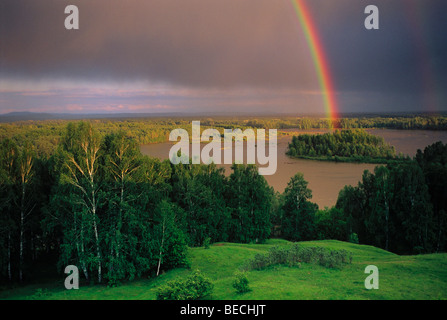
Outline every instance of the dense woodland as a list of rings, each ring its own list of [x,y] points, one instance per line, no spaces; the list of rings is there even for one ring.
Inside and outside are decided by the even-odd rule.
[[[414,160],[377,167],[374,172],[365,172],[359,185],[341,190],[336,206],[331,208],[319,208],[312,200],[312,193],[300,172],[290,179],[284,194],[275,193],[255,166],[234,165],[229,176],[214,165],[177,165],[144,156],[139,151],[140,141],[131,137],[124,124],[120,122],[105,131],[106,123],[89,122],[64,123],[64,129],[55,126],[48,139],[55,144],[52,152],[41,152],[32,137],[45,137],[36,128],[29,131],[13,124],[7,125],[18,130],[18,134],[30,138],[22,140],[15,136],[1,137],[0,145],[0,271],[2,283],[26,282],[40,277],[40,265],[53,270],[56,262],[60,273],[67,264],[76,264],[87,281],[114,284],[122,280],[143,276],[157,276],[160,272],[179,266],[187,266],[187,248],[222,241],[249,243],[261,243],[271,237],[280,237],[293,241],[317,239],[335,239],[373,245],[398,253],[442,252],[446,250],[447,208],[447,145],[437,143],[418,153]]]
[[[394,160],[404,160],[402,155],[397,159],[394,147],[386,143],[382,137],[372,135],[361,129],[335,130],[334,132],[322,134],[302,134],[297,136],[293,136],[292,140],[289,144],[287,154],[292,157],[339,161],[353,161],[362,162],[385,163]]]
[[[114,283],[122,279],[130,279],[144,275],[158,275],[160,271],[185,264],[186,246],[199,246],[206,241],[261,242],[270,237],[271,225],[270,216],[273,190],[259,174],[256,167],[235,166],[231,175],[227,178],[222,170],[213,165],[173,165],[168,161],[163,162],[141,155],[138,144],[121,132],[99,136],[89,122],[68,125],[55,153],[49,158],[36,157],[32,144],[19,147],[7,138],[1,142],[0,247],[0,259],[2,275],[4,279],[23,281],[29,277],[36,260],[54,254],[58,256],[59,271],[69,264],[78,265],[87,280]]]

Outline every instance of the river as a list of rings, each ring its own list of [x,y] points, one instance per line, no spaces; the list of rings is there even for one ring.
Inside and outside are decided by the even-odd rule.
[[[303,173],[305,180],[309,182],[309,187],[312,191],[312,201],[318,204],[320,208],[329,207],[335,205],[340,190],[346,185],[357,185],[361,178],[364,170],[373,171],[376,165],[372,164],[344,163],[328,162],[289,158],[285,153],[292,136],[278,136],[277,172],[273,175],[265,176],[266,180],[276,191],[283,192],[292,176],[299,172]],[[413,130],[373,129],[367,129],[368,133],[383,137],[386,142],[394,146],[397,153],[401,152],[406,155],[413,157],[416,153],[418,149],[424,149],[428,145],[438,141],[447,142],[447,132],[443,131]],[[168,159],[169,151],[174,144],[166,141],[166,143],[142,145],[140,148],[143,154],[158,158],[163,160]],[[298,133],[323,133],[330,130],[297,130],[286,130]],[[230,165],[219,165],[225,168],[227,174],[231,173]]]

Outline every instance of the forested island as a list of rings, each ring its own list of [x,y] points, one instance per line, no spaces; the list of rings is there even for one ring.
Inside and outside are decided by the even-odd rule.
[[[38,145],[12,137],[1,139],[0,159],[0,266],[2,283],[25,282],[40,277],[35,265],[57,263],[60,273],[67,264],[77,264],[85,279],[94,283],[118,284],[122,280],[145,276],[156,277],[160,272],[188,264],[186,253],[190,247],[204,246],[221,241],[237,243],[262,243],[273,236],[292,241],[332,239],[372,245],[401,254],[446,252],[447,209],[445,181],[447,181],[447,146],[439,142],[419,151],[416,157],[402,163],[390,163],[386,166],[378,166],[374,172],[365,172],[358,186],[341,189],[336,206],[329,208],[319,208],[312,200],[312,193],[302,174],[298,173],[291,178],[284,193],[274,192],[254,166],[234,165],[230,175],[213,165],[177,165],[144,156],[139,152],[139,142],[122,129],[119,121],[107,134],[103,129],[105,124],[80,121],[66,124],[55,144],[55,151],[39,154]],[[369,141],[369,137],[358,131],[353,137],[350,132],[345,138],[363,137],[361,141]]]
[[[350,162],[386,163],[398,160],[404,160],[403,155],[396,156],[394,147],[386,143],[382,137],[372,135],[361,129],[354,129],[352,130],[335,130],[334,132],[322,134],[301,134],[293,137],[289,145],[287,153],[290,157],[319,160]]]

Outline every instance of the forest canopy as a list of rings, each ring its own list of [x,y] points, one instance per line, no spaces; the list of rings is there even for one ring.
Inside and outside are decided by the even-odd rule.
[[[254,165],[234,165],[229,175],[214,165],[177,165],[142,155],[139,148],[140,141],[132,136],[153,125],[155,133],[150,134],[155,140],[172,126],[184,125],[190,128],[189,120],[166,120],[166,122],[126,126],[126,122],[96,122],[88,121],[35,124],[10,124],[1,126],[0,152],[0,283],[27,282],[40,276],[35,266],[43,263],[45,268],[58,266],[59,273],[69,264],[76,264],[87,281],[115,285],[124,280],[145,276],[156,276],[169,269],[187,265],[187,247],[204,246],[216,242],[261,243],[273,236],[295,241],[322,239],[334,239],[372,245],[398,253],[408,254],[446,251],[447,211],[445,182],[447,178],[447,146],[440,142],[419,150],[415,159],[376,167],[374,172],[365,171],[358,186],[348,186],[341,190],[335,208],[321,208],[312,201],[312,193],[302,173],[296,173],[290,180],[284,193],[275,193]],[[393,154],[378,140],[355,130],[336,133],[341,145],[347,141],[353,146],[363,143],[379,147],[379,155]],[[333,141],[333,150],[337,150],[336,136],[322,136],[320,146]],[[41,152],[39,138],[52,148],[51,152]],[[217,127],[222,124],[209,120],[205,125]]]

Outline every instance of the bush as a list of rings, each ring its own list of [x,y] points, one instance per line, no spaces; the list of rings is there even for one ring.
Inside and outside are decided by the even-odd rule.
[[[203,246],[205,249],[209,249],[211,241],[211,238],[210,237],[206,237],[203,242]]]
[[[288,249],[283,247],[275,246],[270,249],[268,255],[268,259],[270,262],[270,264],[286,264],[288,260]]]
[[[355,233],[351,233],[349,238],[349,242],[357,244],[359,244],[359,242],[358,235]]]
[[[35,293],[31,296],[28,298],[31,300],[43,300],[52,295],[51,294],[47,289],[38,288]]]
[[[171,281],[164,285],[158,288],[156,294],[157,300],[196,300],[201,299],[211,294],[214,286],[210,280],[203,275],[201,273],[199,270],[197,270],[183,280],[178,279]]]
[[[245,272],[236,272],[235,277],[235,278],[232,285],[236,290],[237,294],[241,294],[245,293],[252,290],[249,287],[249,282],[247,276]]]
[[[306,263],[313,263],[330,268],[340,268],[345,264],[352,263],[352,254],[345,250],[331,250],[320,247],[302,247],[297,244],[293,244],[292,246],[284,247],[280,247],[276,246],[271,248],[266,255],[258,254],[252,259],[248,261],[245,270],[259,270],[267,267],[273,265],[301,266],[301,262]]]
[[[251,270],[254,269],[262,269],[270,265],[270,261],[268,256],[266,255],[260,254],[256,254],[253,259],[248,261],[248,265],[247,268]]]

